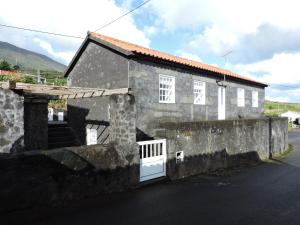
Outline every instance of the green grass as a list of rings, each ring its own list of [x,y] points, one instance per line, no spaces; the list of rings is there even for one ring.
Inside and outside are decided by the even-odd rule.
[[[296,103],[287,103],[277,102],[267,101],[266,99],[264,107],[266,117],[267,116],[278,116],[283,113],[286,112],[290,111],[295,112],[300,112],[300,104]]]

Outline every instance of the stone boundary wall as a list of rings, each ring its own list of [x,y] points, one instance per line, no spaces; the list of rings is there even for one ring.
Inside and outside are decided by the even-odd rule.
[[[0,153],[4,153],[15,152],[22,150],[24,146],[24,124],[23,120],[24,114],[24,107],[23,105],[24,101],[23,97],[9,90],[5,90],[1,89],[0,92]]]
[[[254,160],[259,160],[268,158],[269,156],[281,154],[288,148],[288,125],[287,118],[262,118],[260,119],[249,119],[235,120],[213,121],[190,122],[184,123],[166,123],[160,124],[160,128],[156,132],[156,138],[167,138],[167,173],[170,178],[174,179],[197,174],[211,170],[237,165],[249,159]],[[184,155],[184,162],[176,161],[176,152],[183,151]]]
[[[271,121],[269,123],[271,132],[269,133],[270,137],[270,146],[269,152],[270,150],[270,156],[274,156],[278,155],[283,154],[288,147],[288,118],[283,118],[280,117],[276,118],[272,118],[268,119]]]
[[[139,161],[138,148],[128,149],[128,146],[124,148],[120,146],[108,145],[92,145],[90,146],[71,147],[45,151],[29,151],[24,153],[0,155],[0,213],[34,207],[59,205],[68,204],[68,202],[94,196],[100,193],[121,191],[122,190],[134,187],[139,183]]]

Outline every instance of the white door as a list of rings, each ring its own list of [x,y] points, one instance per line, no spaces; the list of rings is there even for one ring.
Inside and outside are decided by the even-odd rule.
[[[221,120],[225,120],[225,88],[223,87],[219,87],[218,90],[218,119]]]
[[[162,140],[157,140],[149,141],[137,142],[139,146],[140,156],[140,182],[164,176],[166,176],[166,140],[164,139]]]

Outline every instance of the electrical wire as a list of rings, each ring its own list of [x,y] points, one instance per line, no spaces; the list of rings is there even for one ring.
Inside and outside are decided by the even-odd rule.
[[[4,24],[0,24],[1,27],[23,30],[33,32],[45,34],[58,36],[63,37],[79,39],[84,39],[84,37],[59,33],[57,33],[46,31],[34,29],[22,27],[9,25]],[[112,24],[126,16],[131,13],[140,8],[151,1],[152,0],[147,0],[136,7],[132,9],[126,13],[122,15],[108,23],[95,30],[94,32],[96,32]]]
[[[121,19],[131,13],[140,8],[151,1],[152,0],[147,0],[136,7],[132,9],[126,13],[122,15],[108,23],[95,30],[94,32],[96,32],[102,29],[103,29],[108,26]]]
[[[0,24],[0,26],[8,28],[10,28],[22,30],[33,32],[46,34],[51,35],[59,36],[64,37],[80,39],[84,39],[84,37],[77,36],[64,34],[58,33],[56,33],[45,31],[34,29],[27,28],[15,26],[8,25],[2,24]]]

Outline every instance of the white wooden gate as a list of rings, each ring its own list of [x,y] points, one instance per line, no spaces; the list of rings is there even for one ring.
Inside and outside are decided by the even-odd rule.
[[[140,160],[140,182],[160,177],[165,176],[166,176],[166,141],[167,140],[164,139],[160,140],[153,140],[149,141],[137,142],[139,146]]]

